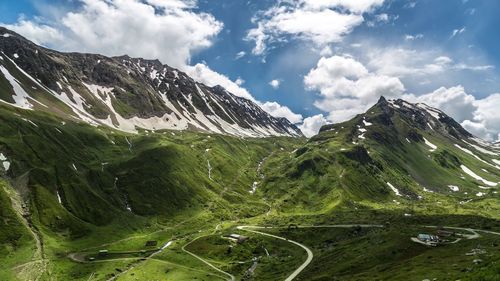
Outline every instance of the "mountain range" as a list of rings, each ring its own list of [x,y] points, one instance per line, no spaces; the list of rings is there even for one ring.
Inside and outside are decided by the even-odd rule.
[[[77,119],[93,125],[104,125],[124,131],[135,132],[138,128],[146,130],[157,130],[164,129],[183,130],[187,129],[227,134],[245,137],[280,136],[302,136],[300,130],[286,119],[272,117],[252,101],[238,97],[219,86],[210,87],[195,81],[183,72],[163,64],[157,60],[147,60],[125,56],[109,58],[101,55],[57,52],[36,45],[17,34],[4,28],[0,28],[1,69],[3,75],[1,100],[21,108],[40,110],[47,110],[64,118]]]
[[[9,30],[0,30],[0,280],[238,280],[408,280],[408,275],[420,280],[498,280],[500,217],[498,187],[500,183],[500,146],[475,137],[444,112],[425,104],[382,98],[368,110],[347,121],[323,126],[316,136],[306,140],[297,127],[285,119],[272,117],[253,102],[236,96],[219,87],[209,87],[158,61],[75,53],[61,53],[38,46]],[[421,233],[433,233],[436,227],[441,233],[454,231],[439,248],[410,240]]]

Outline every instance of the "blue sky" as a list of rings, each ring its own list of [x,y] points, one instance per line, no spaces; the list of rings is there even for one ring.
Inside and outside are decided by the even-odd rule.
[[[500,38],[498,34],[500,1],[482,0],[454,0],[444,1],[422,0],[294,0],[287,1],[269,0],[142,0],[5,0],[0,3],[0,23],[45,46],[64,51],[98,52],[108,55],[119,55],[126,53],[147,58],[158,58],[164,62],[179,68],[203,82],[223,85],[239,95],[254,99],[273,115],[286,117],[300,125],[311,136],[323,123],[342,121],[362,112],[382,95],[424,102],[447,111],[473,133],[489,140],[497,140],[500,130],[500,116],[493,107],[500,106],[500,84],[498,69],[500,65]],[[125,34],[112,41],[102,26],[108,26],[109,32]],[[114,11],[121,11],[123,15],[109,18]],[[152,14],[136,7],[145,8],[155,8]],[[258,48],[259,38],[264,45]],[[127,36],[138,38],[131,41]]]

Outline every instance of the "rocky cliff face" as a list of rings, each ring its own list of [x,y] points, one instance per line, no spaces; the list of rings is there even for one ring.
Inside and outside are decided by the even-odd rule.
[[[148,130],[170,129],[177,130],[196,130],[247,137],[284,136],[302,136],[300,130],[286,119],[272,117],[252,101],[235,96],[219,86],[209,87],[194,80],[184,73],[161,63],[157,60],[147,60],[125,56],[109,58],[101,55],[74,53],[63,53],[40,47],[17,34],[4,28],[0,28],[0,65],[1,69],[0,82],[2,89],[0,100],[18,107],[49,111],[62,117],[81,120],[94,125],[104,125],[125,131],[133,132],[140,128]]]

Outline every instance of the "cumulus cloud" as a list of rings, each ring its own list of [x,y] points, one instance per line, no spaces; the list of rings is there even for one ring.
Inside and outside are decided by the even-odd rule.
[[[414,102],[422,102],[434,107],[438,108],[453,118],[463,126],[467,130],[474,135],[490,141],[497,140],[500,132],[500,113],[498,109],[500,108],[500,94],[493,94],[481,99],[477,99],[472,95],[467,93],[463,86],[459,85],[458,86],[446,88],[442,87],[430,93],[418,96],[412,95],[404,95],[403,98]]]
[[[185,66],[184,69],[188,75],[197,81],[205,84],[209,86],[214,86],[219,85],[223,87],[230,92],[237,96],[245,98],[255,102],[256,101],[249,91],[243,88],[238,85],[237,81],[233,81],[228,77],[213,70],[205,64],[199,63],[193,66]]]
[[[465,120],[470,120],[474,118],[474,113],[477,109],[475,103],[476,99],[471,95],[466,93],[464,87],[460,85],[448,88],[442,87],[430,93],[419,96],[410,95],[403,97],[409,101],[422,102],[440,109],[452,117],[458,122],[462,122]]]
[[[63,41],[64,37],[62,33],[58,30],[50,26],[29,21],[24,19],[20,19],[17,23],[8,25],[4,24],[0,24],[11,30],[12,30],[28,38],[37,44],[42,45],[48,45],[55,42],[59,42]]]
[[[384,0],[365,0],[361,1],[341,0],[294,0],[290,1],[281,1],[276,5],[265,11],[259,12],[252,20],[257,26],[249,30],[246,39],[255,42],[255,46],[251,52],[258,55],[265,53],[269,44],[286,41],[288,36],[304,40],[310,41],[319,46],[323,46],[329,43],[338,42],[342,40],[343,36],[350,33],[355,27],[360,25],[364,20],[363,13],[370,12],[375,8],[383,4]]]
[[[305,118],[303,122],[299,127],[303,133],[306,137],[311,137],[317,134],[322,126],[328,124],[328,123],[327,119],[322,115],[324,114],[320,114]]]
[[[431,93],[420,96],[415,98],[416,101],[422,102],[440,109],[462,124],[461,125],[468,131],[477,136],[490,141],[497,140],[499,136],[500,128],[500,98],[500,93],[490,95],[482,99],[478,99],[471,95],[466,93],[465,89],[461,85],[448,88],[443,87]]]
[[[328,58],[322,57],[318,62],[316,67],[312,69],[304,78],[304,82],[307,89],[319,91],[321,98],[315,102],[315,106],[324,111],[329,112],[328,119],[333,122],[343,121],[365,110],[375,102],[382,95],[389,97],[394,97],[399,96],[404,93],[405,87],[398,78],[375,74],[367,70],[363,64],[350,57],[340,56],[333,56]]]
[[[280,117],[288,119],[291,122],[295,124],[300,123],[302,120],[302,115],[300,114],[293,113],[288,107],[284,106],[281,105],[276,102],[266,102],[259,105],[267,112],[271,115],[275,117]]]
[[[442,74],[448,71],[459,71],[463,70],[476,71],[485,71],[495,68],[491,65],[471,65],[461,62],[456,62],[449,57],[436,50],[422,50],[410,49],[402,47],[391,47],[387,48],[372,48],[366,51],[367,65],[379,74],[391,76],[395,76],[400,78],[407,77],[417,77],[429,76],[437,74]]]
[[[274,79],[270,81],[269,84],[272,88],[277,89],[278,89],[281,83],[281,80]]]
[[[99,53],[112,56],[126,54],[135,57],[156,58],[174,67],[180,68],[188,63],[193,52],[209,47],[212,43],[212,38],[218,34],[224,25],[209,14],[193,11],[197,1],[189,0],[171,0],[167,1],[155,0],[140,1],[136,0],[82,0],[82,6],[77,10],[68,12],[48,25],[32,21],[21,20],[15,24],[5,26],[27,37],[45,45],[61,50]]]
[[[486,98],[477,100],[475,102],[477,109],[474,113],[474,117],[472,122],[462,123],[465,127],[471,129],[473,123],[477,126],[484,127],[483,131],[478,132],[477,135],[487,140],[500,140],[500,93],[496,93],[488,96]]]

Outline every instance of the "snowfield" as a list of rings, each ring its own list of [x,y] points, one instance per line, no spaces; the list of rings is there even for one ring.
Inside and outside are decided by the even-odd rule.
[[[13,77],[7,69],[2,66],[0,66],[0,70],[3,74],[12,87],[14,91],[15,95],[13,96],[14,102],[14,106],[25,109],[32,109],[33,105],[29,102],[30,97],[21,86],[19,82]]]
[[[3,153],[0,153],[0,161],[2,161],[2,164],[5,171],[8,171],[10,167],[10,163],[7,158],[8,157],[5,157]]]
[[[500,153],[496,153],[486,149],[480,146],[470,143],[471,142],[463,141],[474,148],[480,152],[486,154],[495,156],[499,156],[500,154]]]
[[[478,175],[474,173],[474,172],[464,165],[461,165],[462,170],[467,174],[477,180],[481,181],[485,184],[489,186],[490,186],[494,187],[498,185],[498,183],[493,182],[486,180]]]
[[[458,148],[464,152],[472,156],[478,160],[479,161],[485,164],[500,170],[500,166],[491,164],[486,161],[482,159],[471,151],[471,150],[465,148],[457,144],[454,144],[454,146]],[[496,163],[496,161],[494,160],[492,161]]]
[[[365,117],[363,117],[363,123],[365,126],[369,126],[373,125],[373,124],[365,120]]]
[[[403,196],[402,195],[397,188],[394,187],[391,183],[387,182],[387,184],[392,190],[395,194],[395,195],[399,196]]]
[[[432,152],[436,150],[437,148],[437,146],[430,142],[425,138],[423,138],[426,145],[430,147],[431,148],[430,151]]]
[[[423,187],[423,191],[426,192],[430,193],[434,193],[434,191],[430,190],[425,187]]]
[[[62,204],[62,200],[58,191],[56,191],[56,194],[59,204]]]

